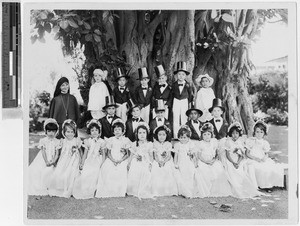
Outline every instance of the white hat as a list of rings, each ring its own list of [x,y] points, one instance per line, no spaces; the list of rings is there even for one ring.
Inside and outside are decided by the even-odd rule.
[[[54,118],[49,118],[44,121],[44,126],[43,127],[46,134],[46,125],[50,123],[52,123],[56,125],[57,127],[57,131],[55,135],[56,137],[59,131],[59,126],[57,122]]]
[[[211,86],[213,84],[214,80],[214,79],[207,74],[203,74],[205,75],[199,75],[195,80],[196,83],[199,84],[200,84],[202,78],[207,78],[209,81],[209,86]]]

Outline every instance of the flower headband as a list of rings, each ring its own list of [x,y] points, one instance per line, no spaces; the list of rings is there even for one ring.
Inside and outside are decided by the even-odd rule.
[[[267,135],[268,131],[268,126],[264,121],[260,120],[256,121],[253,127],[253,132],[255,128],[255,127],[260,124],[261,125],[264,127],[265,127],[266,133]]]
[[[93,123],[98,125],[100,128],[101,130],[102,126],[101,123],[96,119],[90,119],[92,120],[88,121],[86,127],[89,128]]]
[[[165,125],[161,125],[163,126],[156,127],[153,132],[155,135],[157,131],[157,130],[161,128],[163,128],[167,133],[171,133],[171,130],[169,129],[170,128]]]
[[[64,130],[65,125],[68,124],[72,127],[74,127],[75,132],[74,130],[75,134],[76,132],[77,126],[75,122],[71,119],[68,119],[64,121],[62,125],[62,133],[63,137],[65,137]]]
[[[145,122],[139,122],[137,125],[136,130],[135,128],[135,132],[137,132],[137,129],[142,126],[145,126],[147,130],[148,134],[150,131],[149,125]]]
[[[191,130],[189,126],[187,125],[183,125],[179,128],[181,129],[185,129],[189,131],[190,133],[191,131]]]
[[[232,123],[229,127],[227,132],[228,132],[234,127],[235,127],[242,132],[243,130],[241,124],[239,122],[236,122]]]
[[[208,122],[206,123],[200,128],[200,132],[202,133],[208,131],[214,132],[213,131],[214,129],[212,124]]]
[[[45,134],[46,132],[46,126],[50,123],[52,123],[56,125],[57,127],[57,131],[55,135],[56,136],[58,134],[59,130],[59,126],[56,120],[52,118],[49,118],[45,120],[43,128],[44,128]]]

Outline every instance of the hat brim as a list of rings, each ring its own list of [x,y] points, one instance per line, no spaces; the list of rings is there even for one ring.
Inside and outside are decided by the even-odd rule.
[[[124,76],[120,76],[115,79],[115,81],[118,81],[120,78],[125,77],[128,81],[129,77],[128,75],[122,75]]]
[[[200,109],[190,108],[192,109],[188,109],[186,112],[186,114],[189,118],[189,114],[192,112],[190,111],[197,111],[199,115],[200,118],[203,114],[203,113]]]
[[[117,108],[119,106],[116,104],[110,104],[112,105],[107,105],[102,108],[104,110],[109,107],[113,106]]]
[[[189,75],[191,73],[185,70],[178,70],[173,72],[175,73],[173,74],[176,74],[180,71],[182,71],[186,73],[186,75]]]
[[[221,108],[223,112],[225,112],[225,108],[222,106],[213,106],[207,110],[211,113],[213,109],[213,108],[217,107]]]
[[[200,83],[202,79],[203,78],[207,78],[209,81],[209,85],[207,86],[212,86],[213,82],[214,84],[214,79],[208,75],[209,76],[205,75],[199,75],[201,76],[197,76],[199,77],[195,79],[197,80],[195,80],[197,84],[201,84]]]

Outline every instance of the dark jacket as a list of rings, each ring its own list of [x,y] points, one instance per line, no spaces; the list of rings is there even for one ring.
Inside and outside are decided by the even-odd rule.
[[[226,137],[228,128],[228,124],[226,120],[223,119],[223,123],[221,127],[220,128],[219,132],[218,132],[214,122],[214,119],[212,119],[209,121],[214,127],[214,131],[215,137],[218,141],[219,140],[225,137]]]
[[[112,118],[112,123],[109,123],[109,122],[106,117],[107,116],[105,116],[100,119],[99,120],[102,126],[102,131],[101,136],[102,140],[104,137],[109,138],[113,136],[114,136],[112,128],[112,125],[113,121],[119,118],[118,116],[114,115],[113,120]]]
[[[201,138],[196,131],[192,123],[192,120],[188,120],[190,121],[187,121],[186,126],[187,124],[190,128],[192,133],[191,135],[191,139],[194,140],[200,140]],[[199,126],[199,131],[202,126],[202,123],[199,121],[198,120],[199,124],[198,122]]]
[[[127,120],[126,123],[126,129],[125,136],[129,138],[131,141],[135,141],[136,139],[133,129],[133,122],[132,118],[131,118]],[[145,121],[141,118],[139,118],[138,122],[142,122]]]
[[[156,106],[156,100],[159,99],[163,99],[166,103],[166,104],[170,110],[172,106],[172,99],[173,101],[172,94],[172,87],[171,89],[170,85],[167,85],[162,93],[161,93],[159,84],[157,82],[153,88],[152,104],[152,108],[155,108]]]
[[[114,88],[113,93],[114,98],[115,102],[119,104],[124,104],[122,103],[128,102],[128,101],[130,98],[130,94],[129,90],[127,86],[125,86],[125,91],[124,89],[123,93],[119,90],[119,86],[118,86]]]
[[[173,83],[172,90],[172,94],[173,98],[180,99],[178,100],[187,99],[190,104],[193,100],[193,92],[192,87],[188,84],[187,80],[186,82],[181,93],[180,93],[178,81],[177,81]]]
[[[154,136],[153,132],[154,130],[157,126],[156,117],[155,118],[151,120],[149,124],[150,130],[150,139],[153,140]],[[164,121],[164,125],[165,125],[172,131],[172,128],[170,123],[165,117]],[[170,136],[172,137],[172,132],[171,132]]]
[[[144,107],[150,104],[151,104],[152,99],[152,95],[153,91],[151,87],[149,86],[147,90],[146,96],[144,96],[143,90],[141,86],[139,86],[136,88],[135,97],[135,102],[138,104],[142,105],[142,107]]]

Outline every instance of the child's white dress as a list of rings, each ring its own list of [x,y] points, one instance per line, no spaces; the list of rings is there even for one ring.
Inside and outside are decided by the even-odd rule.
[[[202,176],[202,172],[197,172],[195,165],[191,157],[195,154],[196,142],[191,140],[184,144],[179,142],[175,144],[174,148],[174,152],[178,154],[178,165],[179,169],[176,172],[176,177],[178,186],[178,190],[179,194],[184,196],[188,198],[205,197],[209,194],[209,190]]]
[[[53,174],[50,180],[49,191],[49,196],[55,196],[69,198],[72,194],[73,189],[74,181],[79,172],[79,167],[80,157],[79,148],[81,147],[82,143],[81,139],[78,137],[71,140],[66,139],[62,139],[62,147],[59,159],[57,165]]]
[[[227,159],[225,164],[225,168],[228,178],[229,181],[232,187],[233,196],[237,197],[238,198],[249,198],[260,195],[262,194],[258,191],[256,186],[252,182],[249,177],[246,173],[244,169],[246,163],[245,159],[241,160],[241,161],[238,168],[235,168],[233,164]],[[234,162],[238,162],[239,156],[245,156],[245,145],[244,141],[241,137],[235,141],[233,141],[231,137],[228,137],[225,143],[224,151],[227,150],[229,155]]]
[[[127,194],[135,196],[139,198],[139,199],[144,198],[152,198],[153,196],[151,189],[151,170],[150,168],[151,160],[150,156],[153,155],[153,146],[152,142],[147,142],[140,144],[137,146],[136,142],[133,142],[132,151],[131,161],[130,166],[128,173],[128,181]],[[141,156],[141,160],[136,159]]]
[[[271,158],[267,158],[264,162],[259,162],[251,159],[247,159],[248,172],[254,184],[261,188],[271,188],[275,186],[278,187],[284,187],[284,170],[281,165],[274,162]],[[246,139],[246,148],[250,151],[250,155],[262,159],[270,150],[270,145],[267,140],[262,139],[258,139],[254,137]]]
[[[106,104],[105,101],[106,96],[109,96],[109,92],[105,83],[101,81],[102,82],[97,82],[95,83],[90,87],[89,94],[88,110],[91,111],[92,118],[99,119],[105,116],[105,114],[102,110],[102,109],[105,105]]]
[[[43,137],[45,138],[40,139],[38,147],[40,150],[39,152],[33,161],[30,165],[28,170],[29,174],[28,183],[28,195],[48,195],[49,178],[54,171],[54,166],[47,167],[44,159],[42,153],[42,148],[44,149],[47,157],[48,162],[49,161],[53,160],[54,157],[56,152],[60,147],[60,140],[55,138],[54,139],[50,139],[47,137]]]
[[[86,199],[93,198],[95,194],[98,179],[100,168],[103,158],[103,154],[101,148],[105,148],[105,141],[100,138],[87,138],[84,142],[85,151],[88,151],[87,157],[84,163],[83,168],[80,172],[78,176],[75,180],[73,191],[73,196],[77,199]]]
[[[128,161],[127,159],[119,164],[116,165],[107,157],[101,168],[99,174],[96,193],[95,197],[99,198],[116,197],[125,197],[127,186],[127,167]],[[125,149],[129,149],[131,146],[131,141],[127,137],[123,136],[116,138],[115,136],[107,139],[106,142],[106,148],[111,150],[111,155],[114,160],[118,161],[122,159],[126,154]]]
[[[197,93],[195,103],[195,107],[203,112],[203,115],[198,119],[202,122],[205,122],[210,120],[212,119],[212,115],[211,114],[208,110],[211,106],[212,108],[213,99],[216,97],[212,88],[208,87],[209,88],[200,88],[198,92]]]
[[[204,163],[199,158],[198,162],[199,166],[197,170],[202,173],[205,183],[208,187],[210,191],[209,197],[215,197],[228,196],[232,195],[231,187],[227,179],[227,177],[223,166],[221,162],[217,159],[212,165]],[[218,148],[218,140],[214,138],[212,138],[209,143],[203,140],[198,142],[197,149],[197,150],[205,161],[210,161],[216,156],[216,152]]]
[[[171,159],[164,164],[164,166],[159,166],[158,162],[154,160],[152,167],[151,176],[151,180],[152,194],[155,196],[167,196],[178,195],[177,182],[175,176],[175,168],[172,156]],[[171,156],[172,146],[173,145],[169,142],[159,143],[161,142],[154,141],[153,145],[154,155],[156,154],[159,161],[163,161],[167,156]]]

